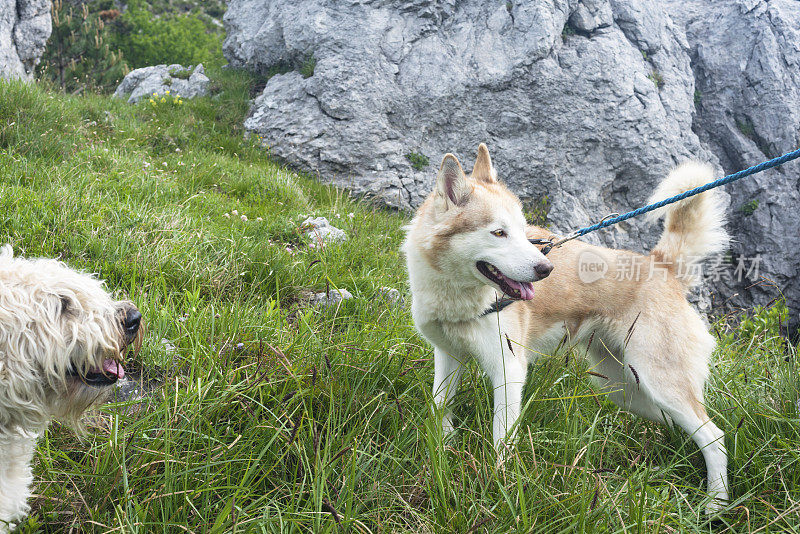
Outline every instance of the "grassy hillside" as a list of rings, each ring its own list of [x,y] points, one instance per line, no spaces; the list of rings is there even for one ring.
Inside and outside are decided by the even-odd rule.
[[[779,532],[800,530],[799,378],[796,351],[779,337],[782,307],[763,310],[735,331],[722,322],[715,326],[722,344],[715,357],[708,403],[718,425],[727,431],[733,501],[731,511],[711,526],[702,514],[704,470],[701,454],[684,434],[622,414],[593,390],[577,352],[566,347],[532,367],[519,446],[500,469],[491,445],[490,387],[475,367],[469,369],[457,399],[456,415],[462,429],[454,441],[442,447],[429,404],[433,352],[415,332],[406,306],[392,306],[377,295],[381,285],[407,290],[400,246],[405,219],[281,168],[237,130],[246,110],[251,77],[234,71],[212,72],[214,95],[177,105],[170,99],[133,106],[101,96],[70,97],[18,83],[0,82],[0,241],[11,243],[17,253],[60,257],[75,267],[99,273],[116,294],[134,299],[148,321],[144,348],[126,364],[155,389],[145,400],[107,405],[89,419],[85,437],[54,424],[38,447],[33,515],[21,532],[577,532]],[[348,242],[320,250],[311,248],[297,225],[308,215],[325,216],[349,235]],[[346,287],[356,298],[332,309],[305,306],[304,291]]]

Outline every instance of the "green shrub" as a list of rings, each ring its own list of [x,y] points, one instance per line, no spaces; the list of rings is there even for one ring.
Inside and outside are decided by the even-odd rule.
[[[183,80],[189,79],[193,71],[192,69],[188,69],[173,68],[169,73],[172,78],[185,79]]]
[[[85,3],[76,10],[71,6],[65,7],[61,0],[55,0],[51,8],[53,29],[38,70],[38,78],[46,80],[50,80],[67,92],[100,91],[113,90],[128,71],[128,67],[121,52],[111,45],[108,25],[103,19],[103,15],[109,20],[118,15],[118,11],[110,10],[93,13]]]
[[[221,30],[209,23],[198,13],[177,14],[173,13],[154,14],[143,0],[132,0],[123,14],[114,21],[114,43],[123,53],[132,69],[159,64],[170,64],[195,65],[199,63],[214,66],[222,63],[221,45],[222,41]]]
[[[406,159],[410,162],[413,168],[419,171],[428,166],[430,162],[428,157],[423,154],[412,151],[405,155]]]
[[[745,216],[749,216],[753,214],[759,206],[759,202],[756,198],[752,200],[741,205],[740,210]]]
[[[526,220],[531,224],[542,227],[548,227],[548,215],[551,203],[548,196],[545,195],[536,199],[525,202],[524,204]]]

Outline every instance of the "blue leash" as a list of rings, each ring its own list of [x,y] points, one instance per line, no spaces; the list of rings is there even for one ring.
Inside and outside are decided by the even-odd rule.
[[[783,164],[794,159],[800,158],[800,148],[791,152],[708,183],[704,185],[684,192],[666,199],[611,218],[606,218],[591,226],[581,228],[568,236],[556,242],[548,244],[542,251],[546,255],[551,249],[568,241],[648,212],[726,184],[736,181],[740,179]],[[544,244],[545,240],[532,240],[539,242],[537,244]]]

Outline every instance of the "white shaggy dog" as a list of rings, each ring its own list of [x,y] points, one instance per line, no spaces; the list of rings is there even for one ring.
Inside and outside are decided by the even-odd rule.
[[[32,476],[31,463],[37,439],[53,417],[77,427],[79,417],[87,408],[100,399],[124,372],[119,362],[124,348],[139,338],[141,315],[132,303],[114,301],[104,289],[102,282],[90,275],[72,270],[62,263],[51,259],[14,259],[10,245],[0,249],[0,534],[6,533],[27,514]]]
[[[706,510],[711,513],[720,509],[728,498],[724,433],[709,419],[704,404],[704,387],[708,374],[708,360],[716,343],[684,296],[695,280],[697,262],[705,256],[725,249],[724,210],[715,193],[710,191],[662,209],[666,217],[663,237],[649,255],[597,247],[575,240],[553,249],[546,258],[530,239],[557,239],[548,230],[526,225],[519,199],[497,180],[486,145],[481,145],[471,176],[467,178],[454,155],[445,155],[434,190],[414,216],[404,245],[413,299],[412,314],[417,328],[434,346],[435,366],[433,392],[435,402],[445,411],[442,422],[446,433],[454,428],[446,408],[456,391],[465,363],[474,358],[489,376],[494,388],[493,438],[498,445],[514,427],[521,410],[521,399],[529,362],[539,354],[551,352],[563,338],[584,343],[596,381],[617,405],[642,417],[679,426],[689,434],[701,450],[707,465],[709,503]],[[713,176],[709,167],[690,162],[672,172],[653,195],[656,201],[707,182]],[[516,300],[499,312],[487,312],[502,294]]]

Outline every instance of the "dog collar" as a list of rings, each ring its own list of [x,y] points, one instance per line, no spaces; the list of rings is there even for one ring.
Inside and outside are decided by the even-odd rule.
[[[480,314],[479,318],[482,318],[493,313],[498,313],[510,305],[518,301],[515,299],[507,298],[506,298],[495,301],[495,302]]]

